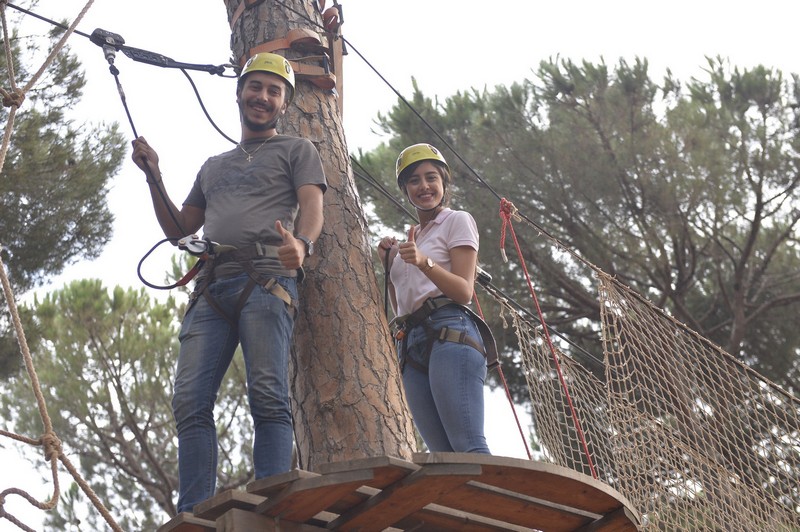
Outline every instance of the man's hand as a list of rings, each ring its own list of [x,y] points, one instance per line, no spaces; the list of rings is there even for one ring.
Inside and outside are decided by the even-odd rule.
[[[160,181],[159,156],[152,147],[150,147],[144,137],[139,137],[132,142],[133,151],[132,152],[132,158],[138,167],[143,170],[148,177],[148,181],[155,182]]]
[[[281,236],[283,240],[282,244],[278,249],[278,256],[282,266],[288,270],[294,270],[301,267],[305,256],[305,243],[296,239],[289,231],[284,228],[279,220],[275,222],[275,227],[277,231]]]

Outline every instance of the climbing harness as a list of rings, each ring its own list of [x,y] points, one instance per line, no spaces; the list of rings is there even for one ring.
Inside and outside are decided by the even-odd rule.
[[[401,368],[401,372],[406,362],[423,372],[427,373],[427,362],[430,357],[433,346],[436,341],[442,342],[446,341],[468,345],[483,354],[487,361],[487,367],[491,369],[498,365],[498,354],[493,334],[485,321],[469,308],[456,302],[445,296],[441,296],[426,299],[420,308],[409,314],[397,317],[391,321],[390,326],[398,346]],[[481,338],[482,343],[470,336],[466,332],[445,327],[438,329],[431,327],[426,320],[436,311],[447,306],[452,306],[463,310],[477,325]],[[422,326],[426,336],[426,342],[423,355],[424,361],[421,365],[407,357],[407,341],[409,332],[417,326]]]
[[[236,328],[241,311],[255,287],[260,286],[268,292],[282,300],[293,313],[297,311],[298,304],[284,288],[277,281],[274,277],[265,275],[257,271],[253,264],[254,260],[265,258],[278,258],[277,245],[267,244],[258,242],[244,248],[235,248],[226,250],[216,255],[205,265],[206,273],[190,296],[189,309],[202,296],[206,299],[207,303],[219,314],[226,319],[232,327]],[[215,278],[214,271],[216,267],[229,262],[238,262],[249,276],[248,282],[242,291],[232,314],[227,313],[210,294],[209,287],[211,283]],[[297,270],[298,282],[302,282],[304,275],[302,268]]]

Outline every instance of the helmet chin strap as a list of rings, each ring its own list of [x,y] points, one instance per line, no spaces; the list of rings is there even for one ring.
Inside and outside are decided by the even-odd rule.
[[[441,200],[438,204],[431,208],[426,209],[418,206],[412,201],[406,190],[407,197],[409,201],[416,210],[420,212],[429,212],[434,211],[439,208],[443,206],[446,192],[446,188],[444,188]]]
[[[418,206],[409,200],[416,210],[422,212],[429,212],[434,211],[443,205],[443,198],[437,205],[431,208],[429,208],[425,209]]]

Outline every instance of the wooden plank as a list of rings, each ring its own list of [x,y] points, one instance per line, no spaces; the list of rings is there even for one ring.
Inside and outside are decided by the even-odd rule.
[[[330,512],[324,511],[317,514],[313,517],[304,522],[305,524],[312,525],[323,528],[327,529],[327,525],[332,521],[338,517],[338,514]]]
[[[156,532],[216,532],[216,522],[198,518],[192,514],[187,512],[183,512],[178,514],[167,522],[158,528]]]
[[[381,489],[420,469],[420,466],[411,462],[394,457],[386,456],[378,456],[320,465],[317,470],[321,474],[326,474],[367,469],[373,470],[373,479],[367,486]]]
[[[196,517],[209,520],[215,520],[229,510],[235,508],[251,511],[259,504],[265,500],[264,497],[248,493],[241,490],[228,489],[196,505],[193,510]]]
[[[372,472],[369,468],[365,470],[348,471],[309,478],[297,480],[278,494],[266,500],[255,508],[256,513],[279,517],[284,520],[303,522],[326,510],[344,495],[352,492],[372,479]]]
[[[362,486],[350,493],[343,494],[341,498],[333,503],[327,510],[340,514],[344,513],[373,496],[381,490],[420,469],[418,465],[395,457],[379,456],[334,463],[322,464],[317,471],[322,474],[367,469],[371,470],[373,478]]]
[[[621,508],[596,520],[577,530],[581,532],[634,532],[640,530],[639,521],[634,514],[625,507]]]
[[[339,500],[334,502],[328,509],[328,511],[339,514],[343,514],[379,493],[381,490],[369,487],[370,486],[362,486],[350,493],[343,495]]]
[[[570,469],[552,464],[521,459],[468,453],[416,453],[413,458],[413,462],[421,465],[443,463],[481,464],[483,471],[480,482],[523,494],[528,496],[599,515],[606,515],[625,505],[635,515],[634,507],[618,492],[606,484],[593,478]]]
[[[466,512],[460,511],[437,504],[429,504],[424,508],[400,520],[394,525],[402,530],[412,530],[416,532],[441,532],[446,531],[469,532],[533,532],[534,529],[515,525],[504,521],[500,521]]]
[[[324,528],[297,523],[286,522],[281,520],[257,514],[244,510],[235,508],[230,510],[217,521],[218,527],[215,532],[252,532],[256,531],[263,532],[317,532],[324,531]]]
[[[392,525],[403,518],[436,501],[444,494],[476,477],[480,476],[481,466],[476,464],[433,464],[422,468],[385,489],[344,514],[328,526],[332,529],[348,529],[381,530]]]
[[[437,503],[442,505],[522,527],[540,529],[555,532],[564,532],[571,531],[599,519],[601,515],[586,512],[573,508],[553,503],[475,481],[471,481],[444,495]]]
[[[318,474],[298,469],[294,469],[289,472],[262,478],[249,483],[246,488],[248,493],[269,497],[279,493],[288,486],[297,480],[318,477]]]

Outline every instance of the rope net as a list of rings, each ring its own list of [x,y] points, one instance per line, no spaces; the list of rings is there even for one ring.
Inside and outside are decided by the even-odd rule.
[[[800,402],[707,340],[687,328],[608,275],[596,270],[599,282],[604,372],[594,371],[557,347],[548,346],[541,325],[532,323],[500,298],[495,298],[512,313],[513,326],[518,337],[533,412],[535,433],[546,460],[588,475],[595,471],[598,477],[622,494],[641,514],[643,527],[665,530],[795,530],[800,528]],[[576,413],[578,424],[571,417],[569,402]],[[561,371],[566,391],[556,372]]]

